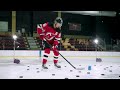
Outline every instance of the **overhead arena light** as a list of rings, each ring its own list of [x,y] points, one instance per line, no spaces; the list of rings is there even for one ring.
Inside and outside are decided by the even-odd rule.
[[[61,11],[62,13],[66,13],[79,14],[85,15],[98,16],[108,16],[112,17],[116,16],[116,12],[114,11]],[[56,11],[54,12],[58,12],[60,11]]]

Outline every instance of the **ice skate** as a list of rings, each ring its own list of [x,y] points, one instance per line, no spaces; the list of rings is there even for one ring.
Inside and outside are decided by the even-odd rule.
[[[48,69],[48,68],[45,63],[44,65],[43,63],[42,68],[44,69]]]
[[[57,64],[54,64],[55,67],[59,69],[61,68],[61,66]]]

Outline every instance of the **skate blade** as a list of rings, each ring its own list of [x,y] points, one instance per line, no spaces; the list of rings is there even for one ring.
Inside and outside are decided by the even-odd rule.
[[[85,70],[85,68],[81,68],[83,67],[79,68],[76,68],[76,70]]]
[[[41,71],[47,72],[49,70],[47,69],[42,68]]]
[[[54,67],[56,68],[54,69],[61,70],[61,68]]]

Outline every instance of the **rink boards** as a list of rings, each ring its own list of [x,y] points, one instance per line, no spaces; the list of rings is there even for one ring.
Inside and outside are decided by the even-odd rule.
[[[75,60],[73,59],[80,60],[95,60],[97,58],[102,58],[104,60],[110,60],[110,59],[115,61],[117,61],[115,60],[120,61],[120,52],[108,52],[98,51],[100,52],[92,51],[60,51],[60,53],[67,59],[69,59],[73,60],[71,59]],[[39,50],[16,50],[15,53],[15,58],[17,58],[26,60],[37,59],[37,60],[39,59],[41,60],[44,53],[43,51]],[[12,50],[1,50],[0,53],[0,59],[4,60],[7,59],[13,59],[14,57],[14,51]],[[49,56],[50,57],[49,60],[53,60],[53,53],[52,50]],[[61,60],[64,58],[60,57],[60,61]]]

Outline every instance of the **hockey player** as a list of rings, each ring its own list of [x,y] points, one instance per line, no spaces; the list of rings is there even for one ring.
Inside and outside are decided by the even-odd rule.
[[[47,69],[49,68],[46,66],[46,64],[49,59],[48,57],[50,53],[51,47],[52,45],[52,50],[54,54],[54,58],[53,63],[54,61],[54,66],[58,68],[61,68],[60,64],[59,66],[58,63],[59,52],[58,49],[58,44],[60,43],[61,35],[61,27],[63,23],[63,22],[62,18],[58,17],[57,17],[51,25],[49,22],[43,24],[39,24],[37,27],[37,33],[38,33],[41,40],[42,40],[43,50],[44,48],[44,53],[42,63],[42,68]]]

